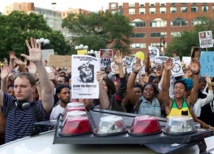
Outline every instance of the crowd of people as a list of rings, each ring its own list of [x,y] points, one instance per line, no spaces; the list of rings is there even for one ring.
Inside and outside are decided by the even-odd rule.
[[[1,143],[7,143],[23,137],[32,135],[51,129],[46,126],[35,126],[34,122],[58,119],[59,114],[63,112],[69,102],[82,102],[88,111],[94,109],[101,109],[132,113],[140,115],[148,115],[167,118],[171,116],[181,115],[190,116],[204,128],[209,129],[214,131],[214,115],[212,111],[213,105],[213,91],[214,85],[211,78],[207,74],[205,78],[200,76],[200,66],[198,56],[193,57],[189,65],[185,67],[183,76],[173,77],[171,73],[173,66],[172,59],[169,58],[160,65],[153,65],[151,68],[151,63],[149,57],[149,53],[145,55],[145,59],[142,64],[141,59],[137,58],[131,73],[127,73],[126,69],[124,69],[123,60],[123,54],[119,51],[115,52],[114,64],[118,67],[117,71],[112,72],[111,65],[106,66],[105,70],[96,71],[96,78],[99,84],[99,99],[93,99],[84,98],[76,99],[72,99],[71,93],[72,83],[71,77],[72,73],[71,67],[64,68],[52,67],[52,72],[48,73],[45,68],[46,63],[42,62],[41,46],[37,43],[35,39],[31,38],[25,42],[30,55],[20,54],[25,60],[18,59],[14,52],[10,52],[9,63],[6,58],[1,68],[0,113],[0,133]],[[139,73],[143,66],[145,70],[144,74]]]

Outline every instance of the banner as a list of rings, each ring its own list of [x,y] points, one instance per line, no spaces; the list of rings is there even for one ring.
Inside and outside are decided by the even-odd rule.
[[[199,39],[200,47],[202,48],[206,48],[213,47],[213,40],[211,39],[213,39],[212,35],[212,31],[203,31],[199,32]]]
[[[200,67],[201,65],[200,73],[202,77],[205,77],[206,74],[210,76],[210,77],[214,77],[214,51],[205,52],[207,51],[203,51],[201,52],[200,61]]]
[[[65,56],[59,55],[49,55],[48,60],[48,66],[51,67],[53,66],[58,67],[70,67],[71,65],[71,56],[69,55]]]
[[[166,61],[169,57],[165,56],[156,56],[154,62],[157,64],[161,64]]]
[[[85,55],[72,55],[72,98],[76,99],[83,98],[94,99],[98,99],[99,97],[99,85],[97,80],[96,79],[96,74],[98,70],[99,72],[100,67],[99,66],[99,60],[96,58],[91,56]]]

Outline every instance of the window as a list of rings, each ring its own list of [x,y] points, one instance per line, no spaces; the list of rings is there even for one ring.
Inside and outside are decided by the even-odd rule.
[[[154,19],[154,20],[150,22],[150,27],[166,27],[167,25],[167,21],[161,19],[161,18],[158,18]]]
[[[202,24],[206,25],[208,21],[207,20],[200,17],[196,18],[196,19],[192,21],[192,24],[193,26]]]
[[[129,14],[135,14],[135,8],[131,8],[130,10],[129,8]]]
[[[208,12],[208,6],[202,6],[202,12]]]
[[[166,13],[166,7],[160,7],[160,13]]]
[[[199,3],[190,3],[193,5],[197,5]]]
[[[111,11],[112,14],[116,14],[116,11]]]
[[[155,14],[156,12],[156,8],[149,8],[149,13],[151,14]]]
[[[136,22],[131,22],[130,25],[134,27],[146,27],[146,22],[142,21],[134,21]]]
[[[135,7],[135,4],[130,4],[129,2],[129,7]]]
[[[171,6],[175,6],[177,4],[175,3],[170,3]]]
[[[170,26],[173,27],[182,27],[187,26],[188,23],[189,22],[181,18],[176,18],[176,19],[170,22]]]
[[[191,8],[191,12],[198,12],[198,6],[192,6]]]
[[[160,3],[160,6],[166,6],[166,3]]]
[[[212,10],[214,13],[214,6],[212,6]]]
[[[177,13],[177,7],[170,7],[170,13]]]
[[[116,9],[116,3],[112,3],[111,5],[111,9]]]
[[[145,3],[139,3],[139,5],[140,7],[145,6]]]
[[[155,3],[150,3],[149,7],[150,6],[155,6]]]
[[[144,38],[145,37],[145,33],[132,33],[131,37],[134,38]]]
[[[129,45],[131,46],[129,47],[134,48],[146,48],[146,43],[134,43]]]
[[[166,36],[167,33],[165,32],[158,32],[156,33],[150,33],[150,37],[159,37]]]
[[[139,14],[145,14],[145,8],[139,8]]]
[[[181,12],[184,12],[182,13],[187,12],[187,7],[181,7]]]
[[[123,14],[123,10],[121,9],[122,10],[118,10],[118,14]]]
[[[181,36],[181,32],[171,32],[171,37],[177,37]]]

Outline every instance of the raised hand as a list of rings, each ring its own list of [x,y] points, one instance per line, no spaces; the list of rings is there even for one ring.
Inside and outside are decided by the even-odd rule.
[[[200,65],[198,61],[199,60],[193,59],[192,60],[189,66],[190,66],[191,71],[192,71],[196,73],[200,71]]]
[[[36,67],[34,63],[30,62],[31,63],[27,66],[29,73],[30,73],[34,75],[38,72],[37,71]]]
[[[206,73],[205,78],[206,82],[209,84],[213,83],[212,82],[211,80],[212,80]]]
[[[118,64],[122,64],[123,60],[122,59],[122,51],[121,53],[118,49],[116,52],[115,62]]]
[[[7,65],[3,65],[3,67],[1,69],[1,78],[2,80],[7,78],[11,70],[9,66]]]
[[[14,51],[10,51],[10,52],[9,56],[11,61],[15,59],[16,58],[15,53]]]
[[[23,65],[25,63],[23,61],[17,58],[14,58],[14,62],[19,65]]]
[[[30,39],[30,45],[28,40],[26,40],[26,46],[28,47],[29,55],[23,54],[20,55],[22,56],[28,60],[35,63],[39,62],[43,62],[42,61],[41,46],[40,43],[37,43],[36,40],[37,39],[31,38]]]
[[[96,76],[96,78],[98,82],[102,80],[103,78],[103,76],[102,71],[97,71]]]
[[[140,59],[136,57],[136,62],[134,68],[134,72],[139,72],[139,71],[143,66],[141,64],[141,59]]]
[[[164,69],[168,71],[172,69],[173,67],[173,63],[171,58],[169,58],[165,61],[167,62],[164,62]]]

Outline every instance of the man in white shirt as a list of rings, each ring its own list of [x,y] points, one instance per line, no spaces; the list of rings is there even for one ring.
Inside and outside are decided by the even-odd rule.
[[[70,89],[69,85],[62,84],[60,85],[56,88],[56,94],[59,99],[59,104],[53,108],[50,116],[50,120],[52,120],[57,119],[59,115],[63,113],[65,108],[66,108],[68,102],[69,104],[70,100],[70,96],[71,98]]]

